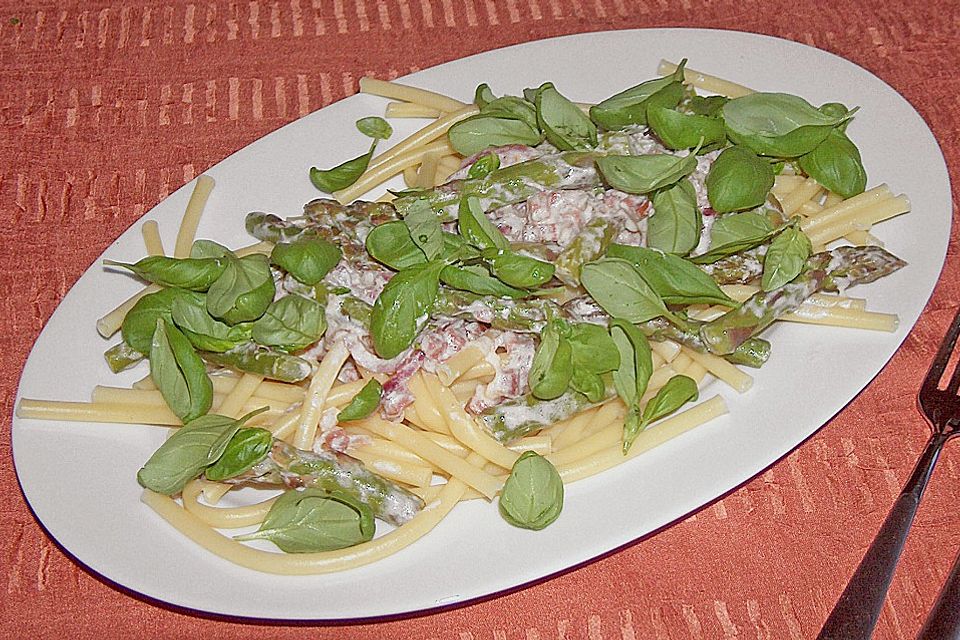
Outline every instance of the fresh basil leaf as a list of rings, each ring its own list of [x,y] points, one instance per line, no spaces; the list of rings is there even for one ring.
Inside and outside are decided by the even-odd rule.
[[[800,157],[798,163],[803,172],[831,191],[848,199],[865,191],[867,177],[859,151],[854,143],[838,129],[834,130],[812,151]]]
[[[330,169],[322,170],[312,166],[309,172],[310,181],[318,190],[328,193],[332,193],[346,188],[354,184],[366,170],[376,148],[377,140],[375,139],[366,153],[345,162]]]
[[[274,503],[257,532],[233,538],[239,541],[265,539],[272,542],[283,551],[289,553],[305,553],[336,550],[353,546],[372,539],[375,532],[375,521],[371,508],[342,491],[330,492],[318,489],[293,490],[286,492]]]
[[[693,304],[720,304],[728,306],[735,306],[735,302],[722,291],[713,279],[690,261],[678,256],[647,248],[614,244],[608,249],[607,256],[613,258],[621,258],[629,261],[636,267],[642,277],[666,304],[688,305]]]
[[[318,341],[326,330],[324,307],[314,300],[291,293],[270,304],[266,311],[252,326],[252,339],[262,345],[276,347],[284,351],[297,351],[305,348]]]
[[[587,400],[592,403],[598,403],[602,401],[606,394],[606,386],[602,378],[599,374],[593,373],[584,369],[573,368],[571,373],[570,386],[573,390],[586,396]]]
[[[488,148],[514,144],[534,146],[542,142],[543,136],[538,130],[522,120],[495,117],[478,114],[454,124],[448,131],[448,137],[453,148],[464,156],[471,156]]]
[[[538,126],[535,102],[514,96],[505,96],[496,99],[485,105],[480,112],[480,116],[521,121],[531,129],[537,131]]]
[[[832,102],[830,103],[826,103],[820,106],[817,110],[829,117],[836,118],[846,118],[852,111],[841,103]]]
[[[613,382],[619,396],[628,408],[635,406],[646,391],[653,370],[652,353],[648,340],[644,334],[632,324],[622,319],[614,318],[610,324],[610,335],[619,353],[619,365],[613,373]]]
[[[723,106],[731,99],[725,96],[692,96],[686,104],[686,107],[692,114],[713,117],[721,116]]]
[[[768,238],[776,229],[767,215],[760,211],[748,211],[740,213],[734,213],[718,216],[711,229],[711,246],[721,247],[731,243],[761,241]]]
[[[770,163],[758,156],[749,149],[738,146],[733,146],[724,150],[712,164],[705,182],[709,202],[712,208],[719,213],[724,213],[758,207],[764,203],[774,182],[774,173]]]
[[[619,93],[590,108],[589,114],[594,123],[607,130],[617,130],[632,125],[647,125],[647,109],[651,104],[666,108],[674,108],[683,97],[683,69],[687,60],[683,60],[675,72],[666,76],[644,82]]]
[[[566,339],[571,344],[571,364],[574,372],[581,371],[596,374],[600,374],[615,370],[620,365],[620,356],[616,345],[611,338],[605,327],[587,323],[574,323],[569,325],[569,334]]]
[[[460,199],[458,214],[458,229],[462,237],[471,245],[481,250],[491,248],[506,250],[510,248],[509,241],[489,219],[483,211],[477,198],[473,197],[464,197]]]
[[[723,121],[718,118],[701,115],[682,113],[676,110],[655,106],[650,106],[647,111],[648,123],[650,127],[666,148],[677,150],[691,149],[699,145],[702,152],[708,151],[721,147],[726,141],[726,134]]]
[[[318,237],[303,237],[291,242],[281,242],[275,245],[271,252],[270,261],[288,273],[299,282],[311,286],[319,282],[335,267],[342,257],[342,252],[339,247],[328,241]]]
[[[226,256],[234,256],[235,254],[228,248],[214,241],[205,239],[199,239],[194,241],[191,247],[190,258],[222,258]]]
[[[223,272],[226,266],[225,261],[217,258],[172,258],[164,256],[150,256],[131,264],[107,260],[103,261],[105,265],[126,268],[141,278],[164,287],[171,287],[197,291],[206,291],[210,286]]]
[[[374,227],[367,236],[365,243],[368,253],[377,261],[397,271],[401,271],[410,267],[426,262],[425,255],[413,241],[406,224],[402,221],[392,221]],[[463,251],[464,241],[454,234],[443,232],[442,237],[444,244],[444,258],[450,260]]]
[[[728,136],[736,143],[747,147],[758,154],[783,158],[791,158],[800,156],[811,151],[827,137],[832,129],[847,120],[852,113],[829,115],[818,110],[802,98],[790,94],[758,92],[730,100],[723,107],[723,114]]]
[[[546,83],[538,90],[535,101],[537,121],[547,140],[561,151],[572,150],[588,150],[597,146],[597,127],[584,112],[572,102],[557,91],[552,83]]]
[[[440,279],[443,284],[458,290],[471,292],[480,295],[490,295],[500,297],[521,298],[527,296],[530,292],[512,287],[491,276],[487,270],[479,265],[455,266],[445,266],[440,275]]]
[[[533,359],[529,374],[529,384],[532,394],[539,399],[546,400],[557,398],[565,392],[570,382],[571,376],[572,347],[561,332],[564,325],[559,321],[553,321],[546,324],[541,334],[541,339]]]
[[[764,291],[769,291],[779,288],[794,279],[802,270],[812,250],[811,242],[804,232],[795,225],[786,228],[774,238],[765,255],[761,286]]]
[[[581,273],[581,283],[594,300],[611,316],[624,319],[633,323],[641,323],[660,316],[670,316],[661,299],[642,277],[639,271],[628,261],[616,258],[605,258],[585,265]]]
[[[555,268],[552,264],[510,251],[493,248],[482,250],[481,255],[488,265],[491,273],[497,278],[509,286],[519,288],[535,288],[547,283],[554,275]]]
[[[482,109],[489,103],[497,99],[495,95],[486,83],[479,84],[475,91],[474,104]]]
[[[251,335],[251,326],[248,322],[230,326],[215,319],[207,312],[204,298],[178,297],[173,300],[170,315],[172,321],[183,333],[194,347],[203,351],[224,352],[234,348],[248,341]]]
[[[141,353],[148,354],[151,348],[153,335],[156,329],[158,318],[170,320],[173,301],[178,298],[184,298],[191,304],[198,303],[203,304],[205,298],[202,294],[181,289],[168,288],[144,296],[138,300],[126,315],[121,325],[121,334],[124,341],[128,346]]]
[[[498,154],[494,153],[488,153],[477,159],[468,169],[468,178],[473,179],[483,178],[489,175],[495,171],[500,167],[500,159]]]
[[[695,189],[689,180],[681,179],[673,185],[653,192],[650,197],[653,208],[653,214],[647,218],[647,246],[672,254],[686,255],[699,244],[702,228],[702,218],[698,208]]]
[[[351,400],[349,404],[340,411],[337,416],[338,422],[359,420],[367,417],[373,413],[379,405],[382,395],[382,385],[375,379],[371,379],[364,386]]]
[[[357,128],[362,134],[375,140],[384,140],[389,138],[393,135],[393,130],[391,126],[384,118],[374,116],[358,119],[355,124]]]
[[[395,357],[409,347],[422,328],[430,311],[435,303],[439,292],[439,274],[446,265],[443,261],[435,261],[410,267],[401,271],[391,278],[375,302],[371,315],[370,330],[376,352],[381,358],[388,359]]]
[[[210,287],[207,293],[207,310],[213,316],[231,324],[254,320],[261,316],[273,300],[275,293],[275,287],[267,257],[260,254],[254,254],[239,258],[227,258],[227,265],[223,273]]]
[[[151,377],[156,385],[169,408],[185,423],[205,414],[211,407],[213,396],[212,383],[206,372],[205,366],[186,337],[169,321],[158,317],[149,355]]]
[[[648,401],[643,410],[640,426],[640,431],[646,428],[649,424],[675,412],[688,402],[696,401],[699,395],[696,381],[687,376],[681,375],[675,375],[669,379],[665,385]],[[629,449],[629,445],[625,443],[625,449]]]
[[[635,156],[612,155],[598,158],[596,162],[598,170],[609,185],[621,191],[633,194],[646,194],[673,184],[693,172],[697,166],[696,156],[693,152],[684,157],[667,154],[654,154]]]
[[[442,227],[439,219],[428,202],[424,199],[414,200],[411,206],[406,212],[403,221],[409,231],[411,239],[423,253],[427,260],[434,260],[442,254],[444,247],[444,242],[442,234]]]
[[[152,455],[137,474],[139,484],[148,489],[166,495],[173,495],[181,491],[187,482],[197,477],[207,467],[216,462],[225,451],[233,437],[248,419],[260,412],[256,411],[238,420],[229,417],[213,414],[204,415],[190,421],[173,433]]]
[[[541,530],[556,520],[562,511],[564,492],[563,483],[556,469],[547,459],[532,451],[527,451],[516,460],[500,494],[498,508],[503,518],[512,525],[526,529]]]
[[[265,459],[271,448],[273,441],[272,432],[259,428],[241,428],[233,435],[219,459],[204,471],[205,478],[212,481],[221,481],[241,475],[252,467]]]

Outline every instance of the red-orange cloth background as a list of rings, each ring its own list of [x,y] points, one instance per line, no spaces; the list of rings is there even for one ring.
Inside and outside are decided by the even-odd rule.
[[[957,191],[960,180],[960,5],[957,1],[757,0],[112,0],[41,2],[3,0],[0,4],[0,306],[0,637],[321,638],[476,640],[759,638],[812,638],[816,633],[905,480],[928,433],[915,407],[915,392],[960,296],[956,233],[934,297],[900,352],[865,391],[809,441],[751,482],[659,534],[588,566],[514,593],[437,614],[349,626],[269,627],[190,614],[145,602],[98,579],[63,554],[43,532],[24,503],[12,466],[9,429],[17,381],[33,340],[70,286],[115,237],[173,190],[231,153],[290,121],[353,93],[360,76],[392,77],[478,52],[544,37],[586,31],[661,26],[692,26],[747,30],[803,42],[842,55],[883,78],[916,106],[941,143]],[[913,638],[960,544],[960,447],[948,445],[913,529],[878,626],[877,638]]]

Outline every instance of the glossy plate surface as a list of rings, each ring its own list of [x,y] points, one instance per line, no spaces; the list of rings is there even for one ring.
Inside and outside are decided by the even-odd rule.
[[[751,34],[705,30],[659,29],[585,34],[519,45],[442,65],[407,77],[406,82],[470,101],[476,84],[487,81],[498,95],[551,81],[573,101],[596,101],[656,75],[658,60],[689,58],[689,66],[757,89],[797,93],[817,105],[831,100],[862,107],[848,131],[862,151],[871,187],[882,182],[912,198],[914,212],[879,226],[875,233],[910,266],[882,281],[856,290],[873,310],[899,313],[901,326],[895,334],[794,325],[773,328],[774,354],[750,392],[739,396],[714,382],[703,395],[724,394],[731,413],[607,473],[568,486],[563,516],[543,532],[513,529],[498,516],[495,505],[476,501],[458,506],[432,533],[404,551],[378,563],[339,574],[302,577],[272,576],[237,567],[210,554],[180,535],[140,502],[135,472],[166,436],[163,429],[140,426],[64,423],[13,419],[15,468],[30,505],[50,534],[82,563],[120,585],[164,602],[208,612],[275,619],[344,619],[412,612],[487,595],[541,578],[604,553],[675,520],[749,479],[791,450],[839,411],[871,380],[903,341],[930,295],[944,260],[951,219],[948,176],[938,145],[922,119],[899,94],[867,71],[831,54],[795,43]],[[365,150],[365,142],[352,125],[357,118],[382,113],[385,100],[360,94],[296,121],[227,158],[208,172],[217,182],[197,235],[238,247],[252,242],[243,229],[243,215],[254,209],[295,216],[304,202],[318,196],[306,177],[309,166],[332,166]],[[42,332],[24,369],[19,397],[86,401],[94,384],[125,385],[146,373],[143,367],[116,377],[104,365],[101,354],[113,341],[101,340],[94,328],[96,319],[138,289],[133,279],[105,272],[98,262],[75,284]],[[170,248],[193,184],[176,192],[144,217],[158,221]],[[104,257],[132,262],[144,254],[137,224],[106,250]],[[394,121],[397,141],[421,122]]]

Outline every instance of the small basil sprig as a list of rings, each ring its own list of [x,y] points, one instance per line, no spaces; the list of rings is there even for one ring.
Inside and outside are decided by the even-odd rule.
[[[473,197],[462,197],[458,209],[458,229],[464,240],[478,249],[497,249],[508,250],[510,246],[509,242],[503,234],[489,219],[485,214],[477,198]]]
[[[428,263],[415,265],[399,272],[389,280],[374,304],[370,321],[370,330],[376,352],[384,359],[389,359],[398,355],[410,346],[425,322],[428,314],[436,301],[439,291],[439,274],[446,265],[444,261],[433,261]]]
[[[281,298],[270,304],[265,313],[253,323],[251,335],[254,341],[262,345],[276,347],[285,352],[301,350],[318,341],[326,330],[325,309],[315,300],[294,294],[290,294]]]
[[[427,261],[438,258],[444,251],[444,243],[440,220],[426,199],[419,199],[414,201],[405,213],[403,221],[409,231],[412,241],[423,253]]]
[[[131,264],[108,260],[103,261],[105,265],[128,269],[139,277],[150,282],[166,287],[171,287],[199,291],[206,291],[211,285],[224,271],[226,264],[223,260],[216,258],[174,258],[162,256],[150,256]]]
[[[713,279],[690,261],[678,256],[648,248],[615,244],[607,250],[607,257],[625,259],[632,263],[640,273],[642,277],[666,304],[719,304],[730,306],[736,305],[719,287]]]
[[[543,400],[549,400],[557,398],[565,392],[569,385],[572,373],[571,367],[572,353],[572,347],[563,334],[568,330],[566,324],[559,320],[552,320],[542,329],[540,342],[534,356],[529,373],[529,384],[532,394],[536,397]]]
[[[359,420],[367,417],[373,413],[379,405],[382,395],[382,385],[375,379],[371,379],[364,386],[351,400],[349,404],[340,411],[337,416],[338,422]]]
[[[617,347],[604,327],[585,323],[571,324],[569,334],[566,338],[571,347],[571,370],[570,387],[586,396],[589,401],[595,403],[602,401],[606,394],[606,385],[601,375],[617,369],[620,364],[620,356]]]
[[[511,287],[522,288],[535,288],[547,283],[553,277],[555,270],[554,265],[546,262],[510,251],[492,248],[480,252],[482,257],[495,277]]]
[[[330,492],[318,489],[293,490],[286,492],[274,503],[257,532],[233,537],[239,541],[264,539],[272,542],[283,551],[289,553],[303,553],[328,551],[350,547],[372,539],[376,526],[372,510],[345,492],[339,491]]]
[[[647,109],[648,123],[650,127],[665,147],[676,150],[693,148],[699,145],[701,153],[719,148],[726,142],[726,133],[722,119],[703,115],[683,113],[679,111],[658,106],[652,106]]]
[[[864,191],[867,179],[859,151],[854,143],[838,128],[832,131],[818,146],[808,153],[800,157],[798,163],[803,172],[831,191],[848,199]]]
[[[366,170],[378,143],[382,139],[388,139],[392,134],[392,129],[386,121],[378,117],[370,117],[357,120],[356,127],[365,135],[373,139],[368,152],[330,169],[322,170],[312,166],[309,175],[312,184],[321,191],[331,193],[348,187],[355,183]]]
[[[617,130],[632,125],[647,125],[647,111],[650,106],[659,106],[672,109],[680,102],[684,93],[683,83],[685,58],[676,71],[666,76],[644,82],[619,93],[590,108],[589,113],[594,123],[607,130]]]
[[[581,273],[581,283],[594,300],[611,316],[624,319],[633,323],[642,323],[654,318],[663,316],[682,326],[682,321],[669,312],[661,299],[629,261],[617,258],[605,258],[585,265]]]
[[[735,143],[745,146],[761,155],[783,158],[794,158],[810,152],[826,138],[832,129],[849,119],[853,112],[827,114],[817,109],[801,98],[790,94],[757,92],[733,99],[724,104],[722,111],[728,135]]]
[[[481,109],[491,102],[497,99],[487,83],[481,83],[475,90],[474,104]]]
[[[807,236],[794,224],[786,228],[774,238],[765,255],[761,286],[764,291],[769,291],[779,288],[794,279],[802,270],[812,250],[811,242]]]
[[[650,424],[675,412],[686,403],[696,401],[698,397],[698,390],[696,382],[690,377],[683,375],[675,375],[669,379],[665,385],[648,401],[644,408],[638,428],[638,433],[644,430]]]
[[[249,419],[266,409],[262,408],[237,419],[215,414],[208,414],[189,421],[170,436],[152,455],[136,475],[140,485],[155,492],[167,495],[173,495],[181,491],[187,482],[197,477],[204,469],[213,464],[221,457],[234,436]]]
[[[633,194],[646,194],[673,184],[693,172],[698,165],[695,151],[683,157],[667,154],[652,154],[636,156],[630,155],[615,155],[600,157],[596,162],[598,170],[609,185],[621,191]]]
[[[271,448],[273,441],[272,432],[259,428],[241,428],[233,436],[217,461],[205,470],[204,474],[207,479],[213,481],[221,481],[241,475],[252,467],[265,459]]]
[[[443,268],[440,274],[440,279],[443,284],[458,290],[467,291],[480,295],[490,295],[500,297],[521,298],[527,296],[530,292],[510,286],[491,276],[483,266],[476,265],[455,266],[451,265]]]
[[[686,255],[699,244],[702,230],[702,219],[697,204],[696,192],[691,182],[687,179],[681,179],[673,185],[653,192],[650,197],[654,213],[647,219],[647,246],[672,254]]]
[[[227,257],[227,265],[223,273],[210,287],[207,293],[207,310],[211,315],[224,321],[229,324],[255,320],[263,314],[274,298],[275,288],[267,257],[259,253],[239,258]]]
[[[632,324],[622,319],[613,319],[610,324],[610,335],[619,352],[620,364],[613,374],[614,385],[619,396],[626,406],[628,411],[624,422],[623,439],[623,453],[626,454],[640,429],[641,418],[640,401],[647,389],[653,370],[652,353],[646,336]]]
[[[251,323],[243,323],[231,326],[217,320],[207,312],[205,302],[202,297],[196,298],[180,296],[173,300],[170,316],[172,321],[183,333],[195,348],[204,351],[223,353],[251,339]]]
[[[705,181],[709,201],[712,208],[719,213],[723,213],[753,208],[762,205],[774,183],[774,172],[769,162],[761,158],[745,147],[732,146],[721,152],[711,167]]]
[[[564,494],[563,482],[555,467],[545,458],[532,451],[527,451],[516,460],[500,494],[498,508],[503,518],[512,525],[526,529],[541,530],[556,520],[562,511]]]
[[[149,355],[151,376],[167,405],[184,423],[188,422],[206,413],[211,407],[213,396],[212,383],[206,372],[204,363],[194,350],[188,339],[169,321],[158,317]]]
[[[597,127],[584,112],[572,102],[557,91],[552,83],[545,83],[537,91],[535,101],[537,121],[548,141],[561,151],[593,149],[597,144]]]
[[[342,257],[342,252],[339,247],[321,238],[313,237],[303,237],[291,242],[281,242],[275,245],[271,252],[270,262],[285,271],[298,281],[309,286],[313,286],[319,282],[335,267]]]
[[[147,295],[138,300],[126,315],[121,325],[121,334],[124,341],[128,346],[141,353],[146,354],[150,352],[154,331],[155,333],[158,318],[170,320],[173,301],[179,298],[183,298],[190,304],[204,304],[205,298],[202,294],[181,289],[169,288]]]

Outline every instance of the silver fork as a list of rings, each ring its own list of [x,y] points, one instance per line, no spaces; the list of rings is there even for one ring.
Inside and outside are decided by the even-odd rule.
[[[920,500],[945,442],[960,431],[960,395],[960,366],[956,367],[945,388],[941,389],[940,384],[955,348],[960,331],[960,311],[957,312],[918,393],[919,407],[932,426],[932,433],[910,477],[886,518],[881,528],[819,633],[818,640],[868,640],[871,636],[879,615],[897,563]]]

